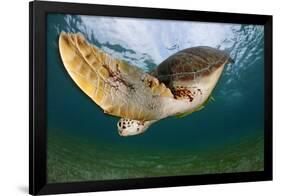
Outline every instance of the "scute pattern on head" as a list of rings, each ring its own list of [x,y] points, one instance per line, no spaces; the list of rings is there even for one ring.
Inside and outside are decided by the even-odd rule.
[[[145,132],[152,123],[157,122],[155,121],[144,121],[146,122],[135,120],[130,119],[122,118],[118,121],[117,126],[118,128],[118,132],[120,136],[129,136],[141,134]]]

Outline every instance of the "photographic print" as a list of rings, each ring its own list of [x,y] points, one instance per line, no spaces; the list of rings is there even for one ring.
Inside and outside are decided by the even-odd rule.
[[[58,183],[128,179],[161,177],[263,171],[264,165],[264,25],[242,24],[133,18],[48,13],[46,17],[46,80],[47,95],[46,99],[47,151],[47,183]]]

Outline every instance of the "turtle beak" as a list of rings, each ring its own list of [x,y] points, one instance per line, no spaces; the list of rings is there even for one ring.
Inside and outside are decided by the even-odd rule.
[[[125,136],[123,134],[123,130],[118,130],[118,132],[120,136]]]

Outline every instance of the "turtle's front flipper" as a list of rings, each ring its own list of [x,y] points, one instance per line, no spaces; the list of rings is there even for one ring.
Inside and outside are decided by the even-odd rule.
[[[103,109],[105,113],[121,117],[142,120],[151,120],[158,119],[159,115],[159,97],[173,97],[173,96],[169,89],[163,83],[159,83],[158,79],[146,73],[138,67],[131,65],[126,62],[112,57],[100,49],[92,45],[86,41],[83,35],[67,33],[61,32],[59,39],[59,50],[64,66],[71,77],[84,93],[85,93],[98,105]]]
[[[150,125],[156,122],[157,120],[148,121],[142,122],[137,120],[133,120],[124,118],[121,118],[118,122],[117,126],[118,128],[118,132],[120,136],[130,136],[137,135],[143,133],[148,129]]]

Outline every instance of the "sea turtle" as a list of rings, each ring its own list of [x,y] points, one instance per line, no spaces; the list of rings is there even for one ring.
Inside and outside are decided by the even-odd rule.
[[[59,38],[59,49],[62,61],[68,73],[79,87],[85,93],[108,114],[121,117],[117,124],[119,134],[122,136],[128,136],[143,133],[153,123],[168,116],[185,115],[201,109],[203,104],[208,100],[221,75],[225,64],[232,61],[227,53],[210,47],[204,46],[194,47],[182,50],[169,57],[165,60],[150,73],[147,73],[143,70],[124,61],[112,57],[105,52],[87,42],[81,33],[69,33],[61,32]]]

